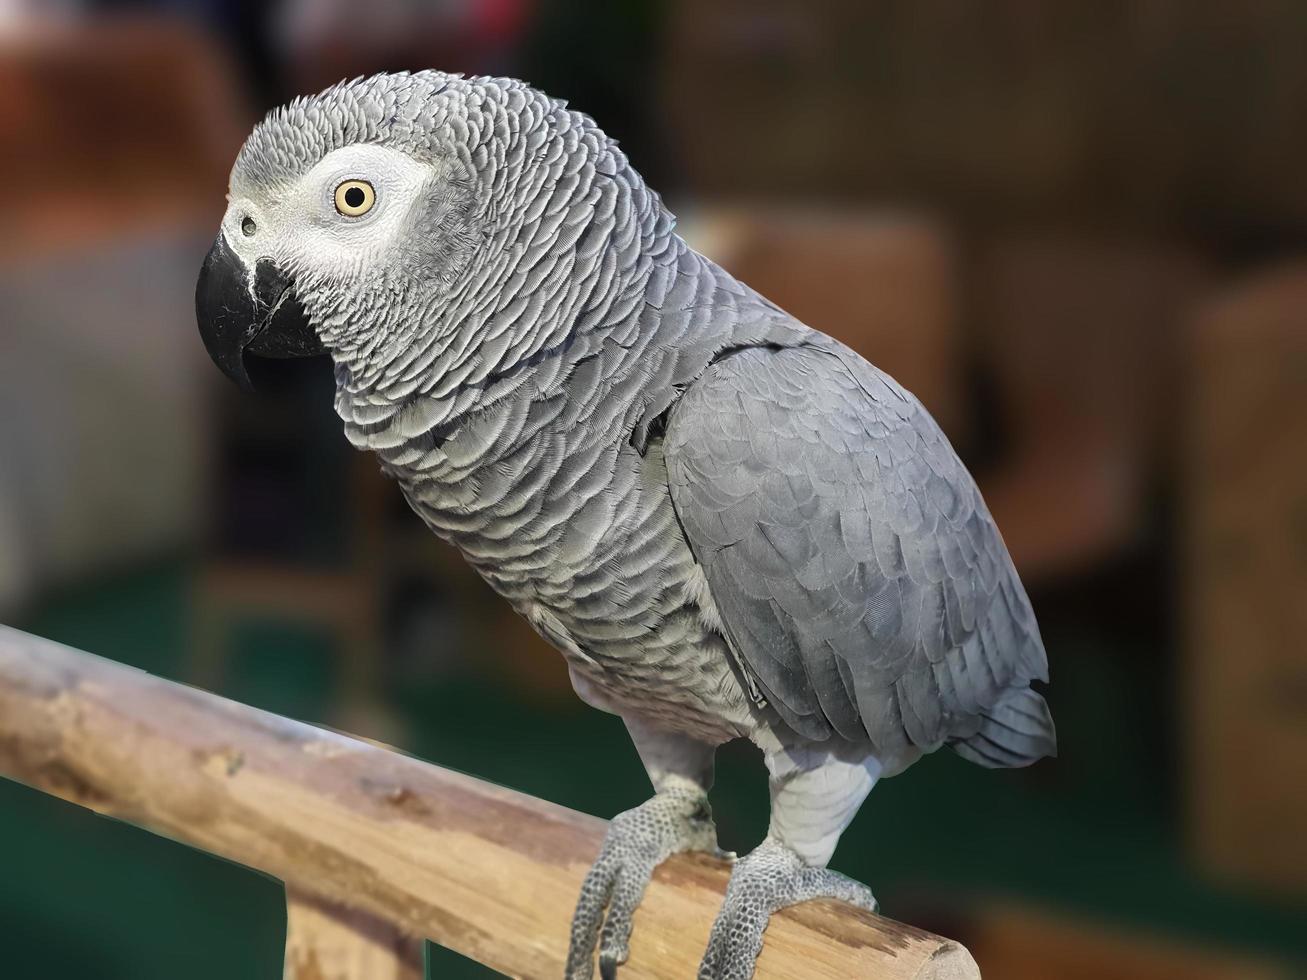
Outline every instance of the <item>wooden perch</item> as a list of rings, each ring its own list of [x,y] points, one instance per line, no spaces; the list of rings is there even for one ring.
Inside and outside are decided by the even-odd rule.
[[[602,840],[605,821],[403,756],[397,752],[289,720],[0,626],[0,773],[49,793],[278,877],[292,893],[286,977],[414,978],[412,935],[427,937],[506,974],[527,977],[562,977],[571,912],[581,881]],[[825,900],[785,910],[772,919],[757,977],[969,980],[980,974],[964,947],[921,930]],[[620,973],[623,980],[693,976],[728,877],[727,865],[703,856],[677,856],[660,867],[635,918],[630,960]],[[370,943],[370,967],[344,963],[360,957],[350,933]]]
[[[422,940],[370,914],[322,899],[287,884],[287,930],[283,980],[425,980]]]

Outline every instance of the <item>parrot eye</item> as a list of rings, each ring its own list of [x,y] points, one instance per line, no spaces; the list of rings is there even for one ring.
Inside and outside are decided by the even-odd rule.
[[[371,184],[362,180],[346,180],[336,187],[334,198],[335,207],[340,214],[349,217],[359,217],[367,213],[375,204],[375,193]]]

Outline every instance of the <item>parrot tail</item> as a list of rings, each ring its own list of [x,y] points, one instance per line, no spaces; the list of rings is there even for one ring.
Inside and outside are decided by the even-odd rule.
[[[951,747],[961,757],[986,768],[1015,768],[1027,766],[1046,756],[1056,756],[1056,735],[1054,723],[1044,698],[1029,686],[1010,690],[984,716],[980,729],[968,738],[952,743]]]

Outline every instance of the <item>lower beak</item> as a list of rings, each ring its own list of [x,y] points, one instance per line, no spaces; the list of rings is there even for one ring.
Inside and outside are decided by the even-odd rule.
[[[220,234],[203,262],[196,289],[196,314],[201,337],[210,356],[223,373],[243,388],[253,390],[244,361],[246,352],[265,357],[302,357],[320,354],[325,351],[296,296],[293,281],[268,258],[258,259],[252,272],[228,244],[224,235]]]

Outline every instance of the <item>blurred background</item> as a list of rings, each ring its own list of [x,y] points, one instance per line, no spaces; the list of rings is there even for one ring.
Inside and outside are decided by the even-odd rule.
[[[265,395],[241,397],[206,360],[193,325],[192,286],[224,205],[226,173],[245,133],[267,108],[347,76],[408,67],[519,75],[596,117],[679,214],[687,239],[799,317],[849,343],[921,395],[977,475],[1033,597],[1050,654],[1062,756],[1023,772],[983,772],[944,752],[875,789],[832,862],[875,888],[886,912],[967,942],[988,978],[1307,978],[1307,179],[1307,8],[1295,0],[1044,4],[1030,0],[614,0],[608,4],[531,0],[0,2],[0,617],[9,624],[291,716],[384,739],[422,756],[605,817],[642,801],[648,784],[618,720],[583,707],[571,694],[562,661],[411,515],[370,459],[348,451],[332,409],[329,366],[312,361],[265,364]],[[0,795],[0,976],[118,980],[279,976],[285,911],[278,883],[5,782]],[[724,847],[749,849],[766,830],[765,774],[752,748],[723,749],[714,801]],[[433,949],[430,975],[474,978],[488,971]]]

